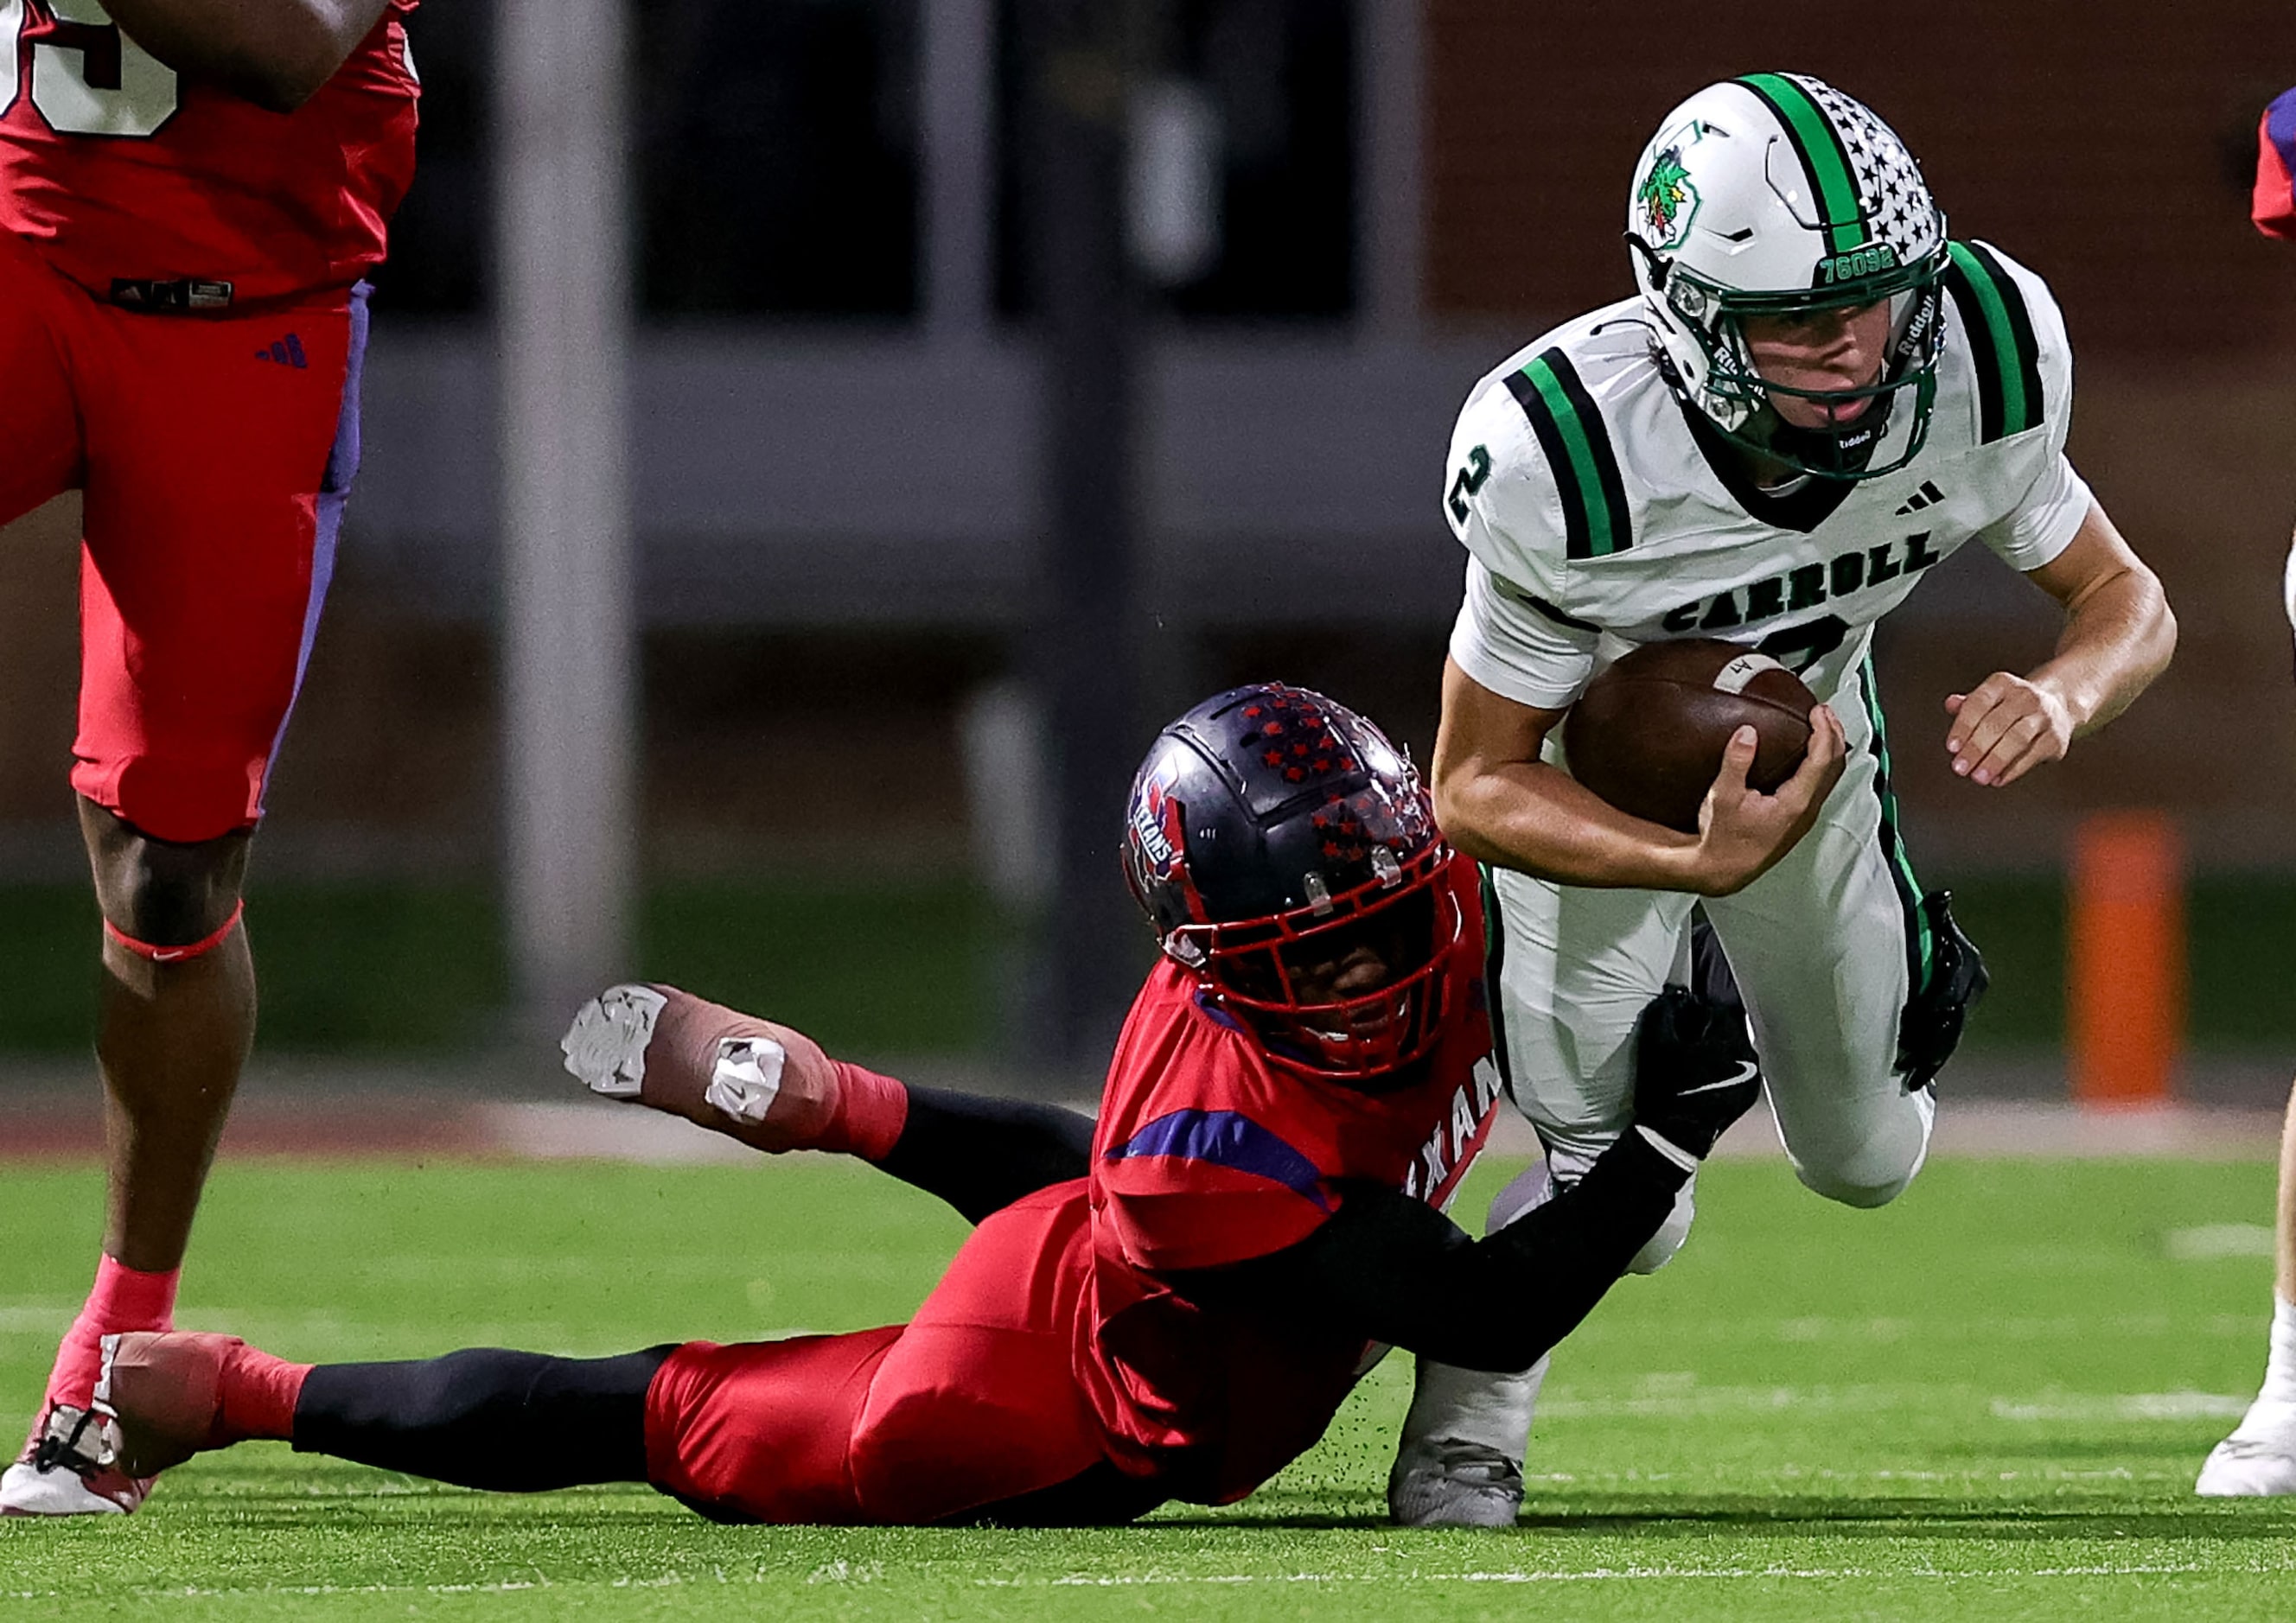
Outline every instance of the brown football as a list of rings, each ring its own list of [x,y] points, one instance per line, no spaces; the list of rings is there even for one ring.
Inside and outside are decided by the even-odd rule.
[[[1658,642],[1636,649],[1598,674],[1568,712],[1562,741],[1572,776],[1608,803],[1628,814],[1686,832],[1696,832],[1702,801],[1718,771],[1726,743],[1739,725],[1752,725],[1760,737],[1748,783],[1763,792],[1773,792],[1798,767],[1807,750],[1815,697],[1793,672],[1772,658],[1721,640],[1701,638]]]

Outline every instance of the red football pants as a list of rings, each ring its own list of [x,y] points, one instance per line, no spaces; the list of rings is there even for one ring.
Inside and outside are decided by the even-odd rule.
[[[649,1388],[646,1428],[650,1478],[655,1487],[720,1520],[788,1523],[923,1525],[1060,1488],[1089,1472],[1110,1475],[1100,1428],[1071,1371],[1071,1348],[1089,1262],[1084,1183],[1054,1185],[989,1217],[973,1233],[909,1325],[744,1346],[689,1343],[672,1354]],[[1078,1508],[1078,1521],[1126,1520],[1158,1499],[1146,1486],[1115,1514]]]
[[[15,236],[0,235],[0,522],[15,518],[69,488],[85,492],[81,598],[82,672],[73,788],[148,834],[179,843],[213,839],[257,821],[269,769],[304,671],[332,569],[336,534],[358,456],[357,396],[365,325],[363,288],[254,315],[135,314],[97,300]]]

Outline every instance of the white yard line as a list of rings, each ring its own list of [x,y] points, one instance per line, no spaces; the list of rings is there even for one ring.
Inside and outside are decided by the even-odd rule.
[[[2188,1421],[2202,1419],[2237,1419],[2246,1414],[2253,1395],[2217,1394],[2188,1390],[2170,1393],[2066,1395],[2021,1401],[1997,1397],[1990,1400],[1989,1412],[1997,1419],[2017,1422],[2073,1422],[2091,1424],[2101,1422]]]

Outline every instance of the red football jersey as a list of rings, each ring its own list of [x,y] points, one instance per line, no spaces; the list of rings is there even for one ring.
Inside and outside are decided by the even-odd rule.
[[[0,29],[16,29],[7,59],[13,78],[0,124],[0,225],[32,244],[53,266],[101,298],[113,295],[117,284],[185,284],[149,296],[195,308],[237,307],[348,286],[384,257],[386,224],[413,177],[418,84],[403,24],[418,0],[392,0],[376,26],[318,94],[291,114],[274,113],[214,85],[183,78],[125,36],[96,0],[0,0]]]
[[[1114,1056],[1096,1131],[1090,1182],[1092,1276],[1078,1346],[1077,1372],[1124,1463],[1172,1476],[1185,1497],[1222,1504],[1242,1496],[1315,1442],[1368,1361],[1363,1340],[1195,1307],[1171,1292],[1163,1275],[1260,1258],[1303,1240],[1339,1208],[1338,1180],[1369,1180],[1445,1206],[1486,1141],[1501,1091],[1481,981],[1483,939],[1475,865],[1461,857],[1446,875],[1464,923],[1450,950],[1451,1006],[1439,1044],[1403,1088],[1375,1094],[1278,1067],[1229,1015],[1199,997],[1195,976],[1169,961],[1159,963],[1134,1004]]]

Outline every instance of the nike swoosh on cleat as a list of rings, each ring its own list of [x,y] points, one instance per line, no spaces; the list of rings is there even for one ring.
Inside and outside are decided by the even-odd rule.
[[[1758,1080],[1759,1075],[1758,1063],[1750,1062],[1742,1063],[1739,1071],[1729,1077],[1715,1082],[1681,1090],[1676,1096],[1681,1097],[1732,1087],[1751,1080]]]

